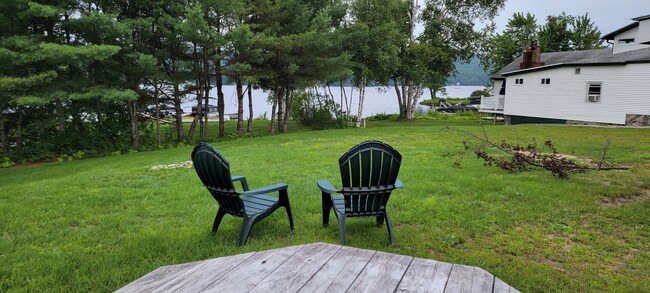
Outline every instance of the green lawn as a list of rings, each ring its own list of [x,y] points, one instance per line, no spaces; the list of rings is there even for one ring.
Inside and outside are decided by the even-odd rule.
[[[632,166],[629,171],[596,171],[574,175],[567,180],[556,179],[548,171],[512,174],[490,167],[468,154],[460,169],[451,168],[467,136],[444,127],[454,122],[459,130],[480,134],[484,131],[475,122],[433,121],[410,122],[370,122],[367,129],[355,129],[299,132],[280,135],[228,140],[213,145],[229,159],[234,174],[246,175],[252,188],[280,182],[287,182],[297,230],[290,232],[286,214],[281,210],[256,225],[244,249],[237,249],[241,220],[226,216],[217,237],[209,236],[217,204],[202,186],[193,169],[148,170],[150,166],[188,161],[192,146],[157,151],[39,165],[23,166],[0,170],[0,291],[112,291],[161,266],[242,253],[314,242],[338,243],[338,226],[323,228],[321,224],[320,193],[316,185],[317,179],[329,179],[336,185],[340,184],[337,160],[348,148],[364,140],[377,139],[393,146],[404,155],[400,177],[407,187],[393,194],[388,207],[394,227],[396,246],[389,246],[385,227],[376,228],[370,219],[348,220],[347,245],[481,267],[522,291],[613,291],[650,292],[650,129],[635,129],[553,126],[486,126],[485,131],[494,140],[527,143],[532,138],[553,140],[561,152],[598,160],[607,141],[612,140],[607,156],[615,164]]]

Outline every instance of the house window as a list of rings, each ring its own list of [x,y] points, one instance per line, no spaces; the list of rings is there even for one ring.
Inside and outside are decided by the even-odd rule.
[[[575,74],[578,75],[581,73],[581,68],[575,68]]]
[[[546,85],[550,84],[550,78],[542,78],[541,80],[541,84]]]
[[[601,94],[602,84],[601,82],[589,82],[587,85],[587,102],[600,102],[601,98]]]
[[[515,84],[521,85],[522,83],[523,85],[523,79],[515,79]]]
[[[631,38],[627,39],[620,39],[618,40],[618,44],[627,44],[634,43],[635,39],[634,38]]]

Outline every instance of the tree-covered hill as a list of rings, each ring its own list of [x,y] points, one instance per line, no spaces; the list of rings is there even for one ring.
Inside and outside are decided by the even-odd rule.
[[[484,69],[478,57],[473,57],[469,63],[458,61],[455,63],[457,74],[447,79],[447,84],[450,85],[454,84],[482,86],[490,83],[489,75]]]

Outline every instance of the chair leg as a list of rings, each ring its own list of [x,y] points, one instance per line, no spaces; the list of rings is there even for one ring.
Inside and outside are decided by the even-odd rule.
[[[330,194],[323,192],[322,193],[322,209],[323,225],[324,227],[329,225],[330,210],[332,209],[333,205],[332,200]]]
[[[386,223],[388,231],[390,241],[390,245],[394,245],[394,237],[392,231],[392,225],[389,216],[387,212],[384,212]]]
[[[290,225],[291,231],[294,231],[294,224],[291,210],[290,203],[288,198],[288,194],[287,189],[284,189],[279,191],[279,200],[281,205],[285,207],[289,221]]]
[[[216,215],[215,219],[213,223],[212,232],[212,236],[216,235],[218,228],[221,222],[223,217],[226,213],[226,212],[220,207]]]
[[[246,243],[250,233],[252,227],[255,222],[255,218],[250,218],[245,216],[242,225],[241,233],[240,235],[239,248],[243,248],[243,247]]]
[[[345,246],[346,244],[346,222],[345,215],[341,215],[337,214],[337,218],[339,223],[339,229],[340,239],[341,245]]]

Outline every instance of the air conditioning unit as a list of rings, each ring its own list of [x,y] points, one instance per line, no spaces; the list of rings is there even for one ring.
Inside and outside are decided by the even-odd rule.
[[[589,95],[588,97],[588,101],[591,102],[598,102],[600,97],[600,95]]]

